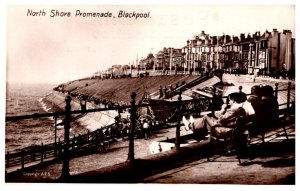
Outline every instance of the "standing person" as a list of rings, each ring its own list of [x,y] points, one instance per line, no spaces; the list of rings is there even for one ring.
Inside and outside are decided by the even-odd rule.
[[[229,94],[229,104],[223,104],[220,111],[215,112],[215,116],[205,115],[204,117],[195,119],[191,116],[189,120],[187,120],[184,115],[183,118],[183,122],[185,126],[186,130],[192,129],[193,133],[197,136],[204,136],[209,132],[211,131],[211,127],[212,127],[219,124],[219,125],[228,127],[232,127],[235,123],[237,117],[241,116],[245,116],[246,114],[245,110],[242,107],[243,105],[241,97],[241,93],[236,92],[234,93]]]
[[[146,119],[142,121],[142,127],[144,134],[144,139],[146,139],[147,140],[150,134],[151,130],[151,121]]]

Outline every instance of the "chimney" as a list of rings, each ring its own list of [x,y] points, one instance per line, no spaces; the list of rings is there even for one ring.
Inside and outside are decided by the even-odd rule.
[[[267,38],[271,35],[270,34],[267,29],[264,34],[266,39]]]
[[[212,38],[212,43],[213,45],[217,44],[217,38],[218,37],[214,36]]]
[[[277,29],[273,29],[272,34],[272,36],[277,36],[278,34],[278,33]]]
[[[232,38],[228,35],[225,36],[225,40],[224,44],[226,44],[232,42],[231,39]]]
[[[210,40],[207,38],[205,38],[205,45],[208,45]]]
[[[292,38],[292,34],[291,30],[283,30],[283,34],[286,35],[287,38],[290,39]]]
[[[240,36],[241,41],[244,41],[245,39],[245,34],[243,33],[241,33]]]
[[[291,33],[291,30],[283,30],[283,34]]]
[[[251,34],[249,33],[248,32],[247,39],[251,39]]]
[[[239,41],[239,40],[238,36],[234,36],[232,37],[233,39],[232,38],[233,43],[235,43]]]

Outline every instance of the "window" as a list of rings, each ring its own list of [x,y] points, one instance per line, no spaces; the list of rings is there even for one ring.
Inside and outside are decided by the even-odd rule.
[[[245,51],[249,51],[249,44],[243,44],[242,46],[242,50]]]
[[[259,58],[265,58],[265,51],[259,51]]]
[[[217,58],[216,54],[213,54],[213,60],[215,61]]]
[[[265,41],[261,41],[260,44],[260,49],[266,49],[267,47],[267,42]]]
[[[239,53],[235,53],[235,60],[238,61],[239,59]]]
[[[235,54],[234,53],[230,53],[230,60],[234,60],[235,56]]]
[[[201,55],[201,60],[205,62],[206,60],[206,55],[204,54]]]
[[[238,51],[238,47],[236,46],[234,46],[234,50],[235,52]]]
[[[228,55],[226,53],[224,56],[225,61],[226,60],[228,60]]]
[[[220,60],[224,60],[224,54],[219,54],[219,58]]]
[[[243,52],[242,55],[242,60],[246,60],[244,61],[248,60],[248,52]]]

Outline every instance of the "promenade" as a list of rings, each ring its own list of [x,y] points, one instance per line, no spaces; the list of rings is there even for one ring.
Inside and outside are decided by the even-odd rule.
[[[295,123],[293,119],[286,127],[288,130],[289,139],[287,140],[280,128],[274,129],[266,135],[266,144],[261,144],[260,138],[252,140],[249,150],[249,158],[243,159],[243,165],[239,165],[235,155],[224,155],[221,153],[215,153],[211,158],[212,161],[208,162],[206,158],[206,148],[208,140],[203,141],[191,144],[187,146],[156,154],[151,154],[149,147],[152,142],[175,137],[175,128],[164,129],[157,131],[147,139],[135,139],[135,163],[127,162],[128,152],[128,140],[124,139],[112,144],[110,148],[103,153],[97,153],[70,159],[70,178],[67,182],[76,183],[160,183],[185,184],[234,184],[267,185],[271,184],[276,185],[291,185],[295,184]],[[16,176],[6,176],[6,182],[58,182],[61,175],[62,163],[58,163],[34,170],[24,172]],[[186,131],[183,126],[180,129],[180,136],[192,133],[190,131]],[[250,85],[243,86],[246,93],[249,89]],[[296,96],[292,96],[293,101]]]
[[[236,184],[259,185],[288,184],[295,184],[295,142],[294,135],[295,131],[294,126],[289,126],[289,140],[286,140],[284,136],[268,137],[265,144],[263,145],[259,142],[252,143],[249,153],[250,158],[242,159],[242,165],[239,164],[235,155],[214,155],[209,163],[205,158],[197,159],[175,167],[149,176],[143,179],[142,182],[147,183],[159,183],[204,184]]]
[[[135,163],[131,163],[126,160],[128,152],[128,142],[120,142],[112,147],[106,154],[96,154],[75,158],[70,161],[71,178],[68,182],[75,183],[147,183],[182,184],[215,184],[270,185],[291,185],[295,184],[295,125],[291,124],[286,127],[289,137],[288,141],[285,137],[281,129],[276,129],[268,133],[265,139],[266,143],[262,144],[259,138],[252,140],[249,154],[249,158],[242,159],[242,165],[239,164],[235,155],[224,155],[221,153],[214,154],[208,162],[205,156],[205,151],[207,140],[176,149],[156,154],[150,154],[149,147],[152,141],[164,139],[165,136],[175,136],[175,128],[158,131],[150,140],[135,140]],[[6,179],[7,182],[59,182],[59,178],[61,174],[62,163],[52,165],[29,172],[24,172],[22,175]],[[181,134],[186,134],[191,133],[182,127]]]

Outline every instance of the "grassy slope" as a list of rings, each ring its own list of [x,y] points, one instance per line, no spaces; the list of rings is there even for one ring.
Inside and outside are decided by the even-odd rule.
[[[145,91],[151,93],[158,91],[160,86],[165,87],[166,85],[167,89],[171,84],[175,88],[176,83],[180,84],[184,81],[187,83],[193,80],[199,76],[187,75],[173,75],[171,76],[156,76],[140,78],[116,79],[104,79],[106,80],[96,79],[78,80],[65,84],[65,90],[79,93],[108,100],[115,102],[122,103],[130,103],[131,97],[130,99],[131,92],[135,91],[137,95],[136,101],[140,101]]]

